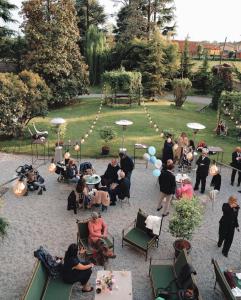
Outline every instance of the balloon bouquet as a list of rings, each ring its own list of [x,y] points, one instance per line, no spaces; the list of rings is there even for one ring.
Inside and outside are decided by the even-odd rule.
[[[145,153],[143,156],[143,158],[151,163],[155,166],[155,168],[152,173],[155,177],[159,177],[161,172],[162,162],[161,160],[156,158],[155,153],[156,155],[156,148],[154,146],[150,146],[148,149],[148,153]]]

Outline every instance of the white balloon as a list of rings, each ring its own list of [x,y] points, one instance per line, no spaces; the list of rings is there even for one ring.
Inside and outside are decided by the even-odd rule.
[[[143,158],[148,161],[150,160],[150,155],[148,153],[144,153]]]
[[[155,167],[158,169],[160,169],[162,166],[162,161],[158,159],[157,160],[155,163]]]

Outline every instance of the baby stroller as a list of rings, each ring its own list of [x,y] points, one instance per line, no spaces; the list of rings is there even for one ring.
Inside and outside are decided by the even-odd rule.
[[[44,182],[45,181],[43,177],[41,176],[40,176],[39,172],[30,165],[24,164],[26,165],[20,166],[16,169],[16,171],[17,175],[21,178],[26,178],[27,180],[27,185],[28,191],[33,191],[38,190],[38,195],[42,195],[43,191],[46,191],[46,188]]]
[[[66,166],[65,163],[61,162],[57,162],[56,164],[56,168],[55,173],[59,175],[57,179],[58,182],[61,182],[67,180]]]

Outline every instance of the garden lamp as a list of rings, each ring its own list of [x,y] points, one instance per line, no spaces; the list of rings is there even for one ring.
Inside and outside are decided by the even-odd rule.
[[[13,187],[13,191],[16,196],[21,196],[25,195],[25,194],[27,191],[27,179],[24,177],[20,177],[16,182],[14,186]]]

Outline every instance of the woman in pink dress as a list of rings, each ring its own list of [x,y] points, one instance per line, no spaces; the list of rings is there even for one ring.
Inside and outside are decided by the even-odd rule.
[[[184,179],[182,183],[181,182],[181,186],[176,190],[176,197],[179,199],[183,198],[187,199],[191,199],[193,198],[193,194],[194,194],[192,185],[190,179],[186,179],[188,178]]]

